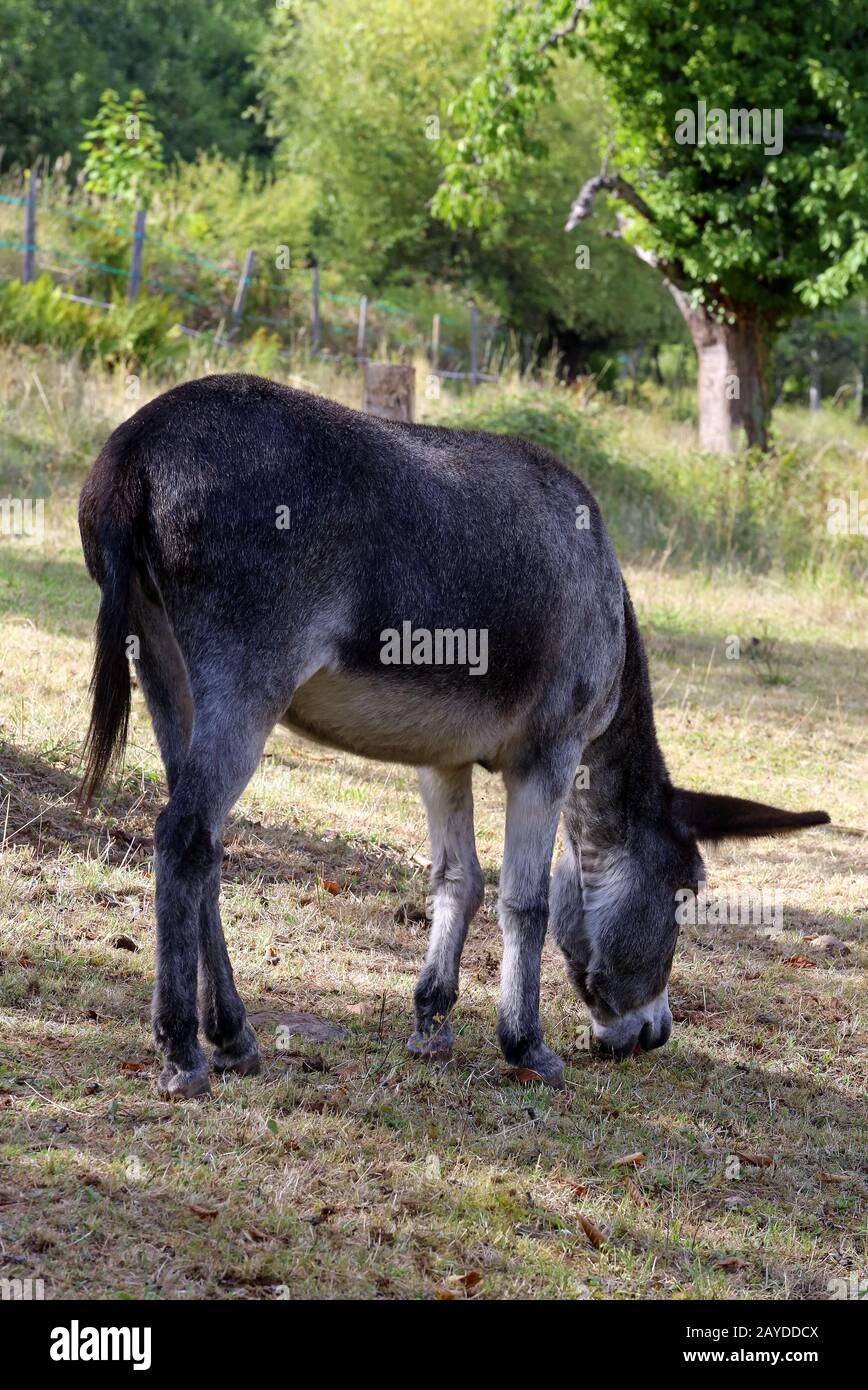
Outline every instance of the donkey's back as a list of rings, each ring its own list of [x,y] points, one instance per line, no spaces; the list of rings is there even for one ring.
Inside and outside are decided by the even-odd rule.
[[[113,516],[128,518],[136,574],[144,596],[159,599],[192,686],[192,700],[218,699],[226,681],[267,682],[272,711],[301,732],[360,754],[414,764],[479,762],[500,769],[552,720],[584,719],[613,685],[623,653],[623,596],[619,569],[595,502],[581,482],[545,451],[521,440],[381,421],[257,377],[214,376],[177,387],[144,407],[111,436],[82,493],[81,525],[90,571],[99,580]]]

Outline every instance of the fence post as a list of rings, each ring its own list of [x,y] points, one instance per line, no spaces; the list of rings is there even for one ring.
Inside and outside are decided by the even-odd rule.
[[[440,333],[441,318],[439,313],[435,313],[432,320],[431,341],[430,355],[432,372],[436,375],[439,365]]]
[[[357,357],[361,359],[365,354],[365,343],[368,300],[367,296],[363,295],[360,299],[359,304],[358,330],[357,337]]]
[[[130,275],[128,286],[128,299],[131,303],[137,296],[140,287],[146,214],[144,207],[136,211],[135,217]]]
[[[413,422],[415,413],[415,368],[411,365],[367,361],[364,366],[363,401],[362,410],[377,417],[408,422]]]
[[[821,379],[819,357],[816,349],[811,349],[810,353],[809,388],[809,410],[814,411],[820,410],[821,394]]]
[[[319,351],[320,337],[320,274],[318,265],[314,264],[311,269],[311,352],[313,356]]]
[[[37,176],[35,168],[30,171],[25,209],[24,248],[22,283],[29,284],[34,278],[36,243],[36,202]]]
[[[229,337],[233,337],[239,327],[247,285],[251,277],[256,253],[253,249],[247,249],[240,278],[237,286],[231,314]]]
[[[478,383],[478,309],[475,302],[471,302],[470,309],[470,372],[472,383],[475,388]]]

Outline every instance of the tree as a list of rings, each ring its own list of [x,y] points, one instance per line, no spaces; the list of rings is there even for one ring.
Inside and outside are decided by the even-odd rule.
[[[600,193],[616,203],[616,234],[661,275],[689,329],[698,358],[700,441],[705,449],[728,451],[735,428],[742,427],[750,444],[767,448],[770,406],[769,359],[775,335],[803,309],[842,304],[864,280],[868,263],[868,105],[863,91],[868,18],[864,0],[825,0],[823,5],[794,6],[775,0],[750,13],[732,0],[595,0],[540,0],[532,5],[504,0],[493,30],[486,65],[457,107],[460,133],[449,146],[435,208],[448,222],[483,225],[528,153],[534,155],[533,118],[555,92],[554,71],[562,53],[584,52],[602,78],[614,113],[600,172],[583,182],[566,225],[572,231],[590,216]]]
[[[438,129],[443,107],[473,75],[491,14],[490,0],[394,0],[331,0],[327,6],[312,0],[299,0],[273,10],[258,67],[269,136],[277,142],[276,163],[316,179],[319,195],[313,230],[316,254],[325,263],[343,265],[357,285],[378,288],[398,273],[417,271],[434,277],[453,261],[461,239],[430,215],[430,200],[439,183]]]
[[[592,370],[608,354],[680,338],[684,332],[672,303],[657,277],[597,222],[570,235],[551,218],[551,208],[568,207],[578,178],[598,168],[597,148],[605,127],[607,110],[601,82],[579,55],[558,64],[553,99],[534,116],[532,131],[537,154],[529,154],[504,182],[498,202],[491,206],[467,255],[473,281],[496,303],[507,321],[536,340],[540,357],[556,353],[559,372],[567,378]]]
[[[342,267],[353,286],[375,293],[411,279],[450,283],[497,306],[505,321],[535,340],[541,352],[557,351],[566,372],[587,370],[590,354],[672,334],[675,315],[651,273],[594,230],[584,236],[593,272],[577,268],[576,240],[551,220],[551,206],[569,203],[577,171],[594,170],[605,102],[600,84],[580,57],[564,63],[558,71],[558,100],[537,114],[535,129],[539,154],[530,177],[526,165],[506,187],[496,214],[482,226],[446,223],[432,215],[431,203],[442,177],[441,145],[448,140],[448,109],[468,86],[484,57],[486,39],[496,11],[490,0],[402,0],[299,0],[273,11],[259,63],[268,134],[277,142],[276,164],[316,184],[313,247],[322,263]]]

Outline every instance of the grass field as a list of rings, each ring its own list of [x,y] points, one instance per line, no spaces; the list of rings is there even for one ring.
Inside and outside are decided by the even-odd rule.
[[[699,482],[718,465],[691,457],[688,427],[647,412],[591,405],[581,437],[610,506],[650,654],[662,744],[676,781],[831,813],[831,828],[706,854],[709,889],[760,888],[781,894],[783,925],[686,926],[669,988],[677,1025],[667,1048],[617,1065],[584,1049],[587,1019],[550,944],[544,958],[543,1017],[549,1042],[567,1059],[567,1088],[558,1094],[507,1078],[494,1038],[500,947],[495,908],[503,814],[500,782],[475,774],[479,850],[488,888],[465,951],[454,1060],[442,1071],[407,1058],[413,981],[425,948],[425,823],[412,772],[311,748],[279,732],[227,826],[222,915],[240,989],[256,1018],[265,1067],[260,1078],[216,1080],[211,1101],[176,1106],[159,1100],[147,1009],[154,964],[152,830],[165,790],[149,724],[138,693],[126,761],[86,820],[73,810],[97,593],[84,572],[75,523],[75,494],[98,442],[126,410],[121,387],[39,359],[8,356],[0,364],[0,492],[46,499],[44,543],[0,543],[2,645],[0,787],[0,1278],[43,1278],[47,1297],[794,1298],[827,1297],[830,1281],[865,1272],[864,975],[868,913],[865,540],[848,540],[845,565],[819,525],[804,540],[807,569],[783,520],[768,523],[787,550],[763,556],[761,514],[750,513],[760,548],[739,561],[736,523],[713,491],[696,511]],[[781,477],[758,507],[790,504],[822,517],[822,490],[865,487],[867,445],[825,416],[786,423],[803,480]],[[679,526],[651,509],[641,534],[629,477],[613,478],[611,458],[636,455],[649,486],[668,488]],[[289,1009],[337,1026],[327,1039],[277,1033]],[[827,933],[840,943],[828,951],[812,940]],[[323,385],[348,395],[352,385],[336,378]],[[442,413],[483,408],[439,404]]]

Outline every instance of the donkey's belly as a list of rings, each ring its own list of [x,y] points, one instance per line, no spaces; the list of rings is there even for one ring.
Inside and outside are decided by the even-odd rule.
[[[420,766],[455,766],[476,762],[497,768],[502,750],[513,732],[509,725],[484,707],[483,700],[444,689],[438,690],[411,680],[320,670],[298,689],[281,722],[314,741],[365,757]]]

